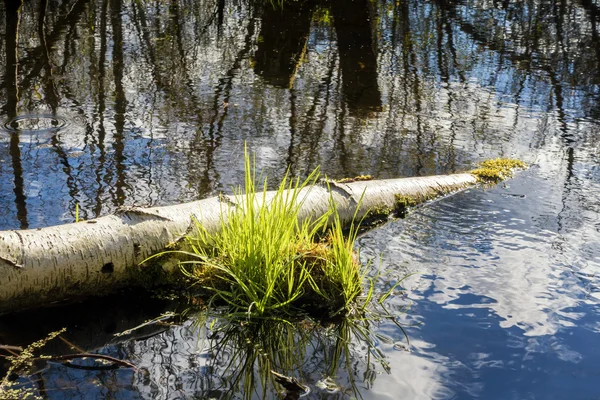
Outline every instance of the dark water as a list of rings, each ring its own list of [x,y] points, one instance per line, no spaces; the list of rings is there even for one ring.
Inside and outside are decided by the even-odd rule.
[[[476,189],[431,204],[363,236],[358,243],[365,260],[374,257],[392,280],[413,272],[403,292],[390,299],[391,306],[407,327],[411,352],[405,352],[402,331],[390,322],[379,325],[377,346],[392,367],[388,374],[380,367],[370,372],[362,343],[353,341],[352,369],[339,369],[337,383],[347,388],[353,375],[364,398],[457,399],[600,399],[600,278],[600,37],[600,4],[594,1],[298,1],[276,10],[270,3],[239,1],[26,1],[5,1],[0,7],[1,22],[0,61],[2,111],[0,137],[0,229],[34,228],[73,221],[77,204],[84,219],[107,214],[124,205],[161,205],[207,197],[241,182],[243,142],[257,155],[257,165],[276,181],[287,169],[300,176],[318,165],[333,178],[367,173],[382,178],[460,172],[483,159],[500,156],[521,158],[532,167],[506,184],[489,190]],[[102,304],[61,311],[42,324],[40,315],[1,322],[0,339],[29,342],[67,324],[73,341],[80,340],[83,348],[134,361],[140,370],[85,371],[52,364],[35,378],[49,398],[207,398],[220,396],[223,360],[203,348],[206,331],[192,329],[192,319],[141,340],[116,340],[112,335],[182,306],[143,298],[142,304]],[[325,345],[306,352],[313,355],[297,372],[312,386],[312,398],[344,398],[344,389],[326,391],[316,385],[325,378]]]

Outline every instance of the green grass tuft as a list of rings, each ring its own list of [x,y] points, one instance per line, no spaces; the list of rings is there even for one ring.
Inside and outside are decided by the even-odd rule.
[[[316,219],[299,222],[299,212],[307,192],[301,190],[317,182],[319,173],[316,169],[303,181],[285,176],[273,197],[267,198],[267,180],[262,180],[262,187],[257,187],[256,170],[245,152],[245,188],[236,192],[235,199],[238,206],[222,211],[221,228],[217,234],[211,234],[202,225],[197,224],[195,234],[187,238],[194,255],[192,259],[181,263],[185,274],[213,294],[213,301],[230,307],[230,315],[265,316],[287,316],[296,314],[300,311],[329,316],[345,314],[350,310],[353,300],[361,293],[364,275],[353,247],[359,227],[353,223],[348,234],[344,234],[342,224],[333,203],[326,214]],[[332,227],[328,229],[329,220],[333,221]]]

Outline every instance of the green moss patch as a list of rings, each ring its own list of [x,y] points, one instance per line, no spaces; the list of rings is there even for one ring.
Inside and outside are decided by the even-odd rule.
[[[374,180],[374,177],[370,175],[361,175],[353,178],[344,178],[337,180],[334,181],[337,183],[348,183],[360,181],[365,181]]]
[[[498,158],[484,161],[480,163],[478,168],[470,171],[470,173],[476,176],[480,182],[487,183],[498,183],[512,177],[514,170],[526,168],[526,164],[520,160],[512,159],[506,159]]]
[[[404,219],[409,209],[427,201],[431,200],[443,195],[447,194],[447,192],[432,189],[430,192],[424,194],[411,196],[404,195],[400,194],[396,194],[395,196],[394,213],[396,217]]]
[[[367,211],[366,215],[364,217],[361,222],[360,227],[361,232],[368,230],[381,225],[388,221],[390,216],[394,214],[394,209],[387,207],[376,207]]]

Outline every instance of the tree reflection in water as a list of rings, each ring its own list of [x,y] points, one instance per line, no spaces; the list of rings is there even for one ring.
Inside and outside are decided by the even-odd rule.
[[[0,22],[5,33],[0,57],[2,112],[4,122],[27,115],[50,114],[70,122],[45,137],[33,137],[18,129],[0,131],[0,203],[0,228],[37,227],[61,223],[73,218],[77,204],[84,220],[111,212],[121,205],[160,205],[204,197],[237,184],[243,166],[238,162],[242,140],[258,151],[258,163],[269,167],[276,181],[288,167],[297,175],[321,165],[325,174],[336,177],[370,174],[381,178],[455,172],[478,160],[496,156],[504,145],[523,155],[540,148],[544,138],[557,132],[566,150],[567,169],[572,170],[577,146],[595,138],[582,123],[598,118],[599,7],[590,1],[548,3],[543,1],[482,3],[475,1],[436,0],[431,2],[379,0],[325,1],[304,0],[277,4],[247,0],[169,1],[90,0],[36,1],[7,1],[0,2]],[[548,111],[549,123],[540,127],[531,115]]]

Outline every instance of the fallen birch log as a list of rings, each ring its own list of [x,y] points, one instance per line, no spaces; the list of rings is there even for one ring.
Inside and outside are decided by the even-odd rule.
[[[162,261],[159,266],[139,265],[143,260],[168,248],[172,248],[192,230],[194,218],[211,233],[219,229],[221,216],[228,207],[236,207],[236,196],[220,196],[172,206],[122,209],[114,214],[82,222],[31,230],[0,231],[0,313],[46,304],[74,297],[104,294],[120,287],[143,284],[152,267],[168,274],[178,269],[176,260]],[[478,177],[470,173],[450,175],[383,180],[357,181],[346,183],[327,182],[304,188],[299,198],[303,199],[300,215],[302,219],[319,216],[326,212],[333,200],[342,221],[350,222],[356,211],[359,219],[369,213],[390,214],[394,209],[410,203],[415,204],[477,184]],[[267,192],[266,201],[276,192]]]

